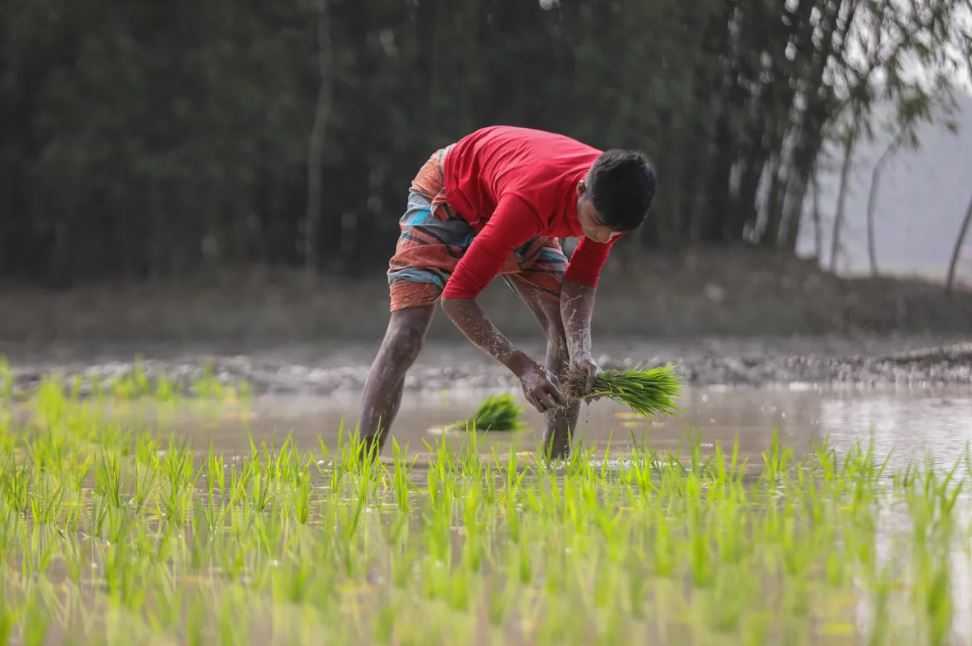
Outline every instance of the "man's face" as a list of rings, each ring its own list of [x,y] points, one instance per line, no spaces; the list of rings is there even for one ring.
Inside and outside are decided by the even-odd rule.
[[[585,181],[578,182],[577,192],[578,196],[577,209],[578,220],[586,237],[598,243],[607,243],[613,238],[622,234],[612,229],[604,223],[588,194]]]

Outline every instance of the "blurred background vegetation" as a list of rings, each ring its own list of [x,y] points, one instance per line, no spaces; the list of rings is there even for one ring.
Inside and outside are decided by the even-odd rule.
[[[813,216],[815,178],[828,160],[837,167],[874,134],[875,110],[897,146],[915,146],[918,125],[933,119],[947,120],[953,86],[968,71],[970,50],[969,0],[471,0],[314,0],[170,2],[87,0],[0,0],[0,204],[0,275],[58,287],[107,278],[180,281],[206,272],[260,266],[304,268],[311,274],[378,274],[392,249],[408,182],[429,152],[484,124],[505,123],[560,131],[597,146],[641,148],[654,158],[661,178],[659,198],[651,222],[629,246],[676,248],[696,241],[749,244],[793,252],[801,225]],[[838,200],[835,247],[842,207]]]

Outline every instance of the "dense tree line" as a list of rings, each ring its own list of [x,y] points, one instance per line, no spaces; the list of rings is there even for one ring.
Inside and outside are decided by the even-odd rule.
[[[877,103],[896,105],[894,128],[906,129],[933,116],[933,104],[948,97],[949,77],[968,60],[969,32],[959,14],[968,0],[540,0],[317,0],[170,2],[87,0],[0,0],[0,205],[0,274],[60,284],[105,277],[180,279],[207,270],[268,264],[352,273],[381,266],[392,246],[409,179],[430,151],[483,124],[506,123],[553,129],[603,147],[641,147],[654,158],[660,174],[660,199],[640,243],[669,246],[694,241],[739,241],[791,250],[829,141],[848,151],[866,132]]]

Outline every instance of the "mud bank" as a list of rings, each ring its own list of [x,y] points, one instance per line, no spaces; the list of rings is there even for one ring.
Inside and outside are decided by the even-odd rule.
[[[593,330],[598,339],[617,336],[683,339],[711,336],[834,335],[945,334],[972,336],[972,289],[960,289],[947,299],[941,286],[913,278],[843,278],[820,270],[815,262],[762,250],[715,247],[692,248],[680,253],[636,253],[635,247],[621,247],[608,262],[598,288]],[[309,285],[301,273],[273,270],[215,276],[185,284],[90,284],[59,292],[0,282],[0,342],[41,348],[56,344],[77,347],[127,344],[141,352],[154,343],[186,347],[196,344],[247,355],[252,348],[310,342],[369,341],[381,338],[388,320],[388,294],[382,266],[377,266],[360,279],[322,277]],[[500,329],[508,335],[537,334],[537,325],[530,313],[501,281],[494,281],[482,296],[483,307]],[[465,340],[441,313],[432,320],[431,337],[451,344]]]
[[[630,368],[672,363],[678,366],[687,383],[694,385],[757,386],[778,384],[951,385],[972,387],[972,342],[919,345],[921,339],[889,341],[826,339],[789,341],[749,339],[735,342],[723,339],[667,348],[649,344],[612,347],[598,359],[603,368]],[[360,390],[366,378],[372,347],[366,345],[344,347],[342,351],[315,352],[313,348],[293,348],[242,355],[169,354],[137,361],[150,380],[161,375],[185,387],[208,371],[224,383],[248,382],[254,393],[324,394]],[[438,345],[426,349],[423,359],[408,373],[405,386],[409,391],[430,391],[515,386],[516,380],[501,366],[494,364],[467,345]],[[28,393],[45,375],[80,376],[87,382],[107,383],[132,371],[136,361],[92,357],[59,362],[55,356],[30,364],[19,363],[12,356],[16,393]]]

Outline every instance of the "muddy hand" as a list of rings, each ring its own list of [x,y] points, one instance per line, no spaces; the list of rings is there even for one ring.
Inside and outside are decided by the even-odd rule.
[[[576,356],[571,359],[571,371],[581,376],[583,380],[583,391],[576,394],[582,397],[587,395],[593,391],[596,376],[602,371],[599,366],[593,359],[590,354],[584,353]]]
[[[567,402],[561,390],[559,382],[555,376],[545,368],[536,363],[532,363],[519,376],[525,397],[538,411],[542,413],[559,408]]]

